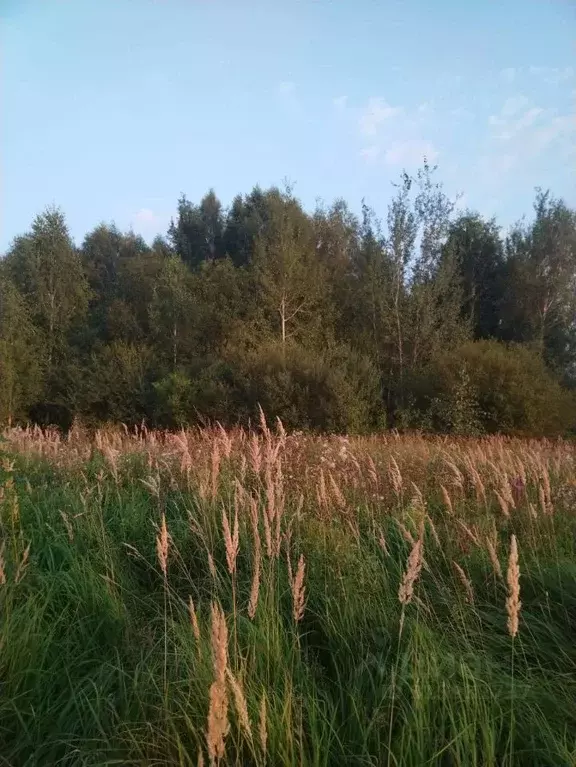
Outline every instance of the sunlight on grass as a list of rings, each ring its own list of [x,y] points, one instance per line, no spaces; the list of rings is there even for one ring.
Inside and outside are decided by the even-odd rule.
[[[193,430],[178,433],[110,430],[91,436],[76,427],[65,440],[53,431],[14,429],[5,431],[0,472],[0,682],[0,756],[8,765],[210,765],[424,765],[569,767],[576,762],[576,449],[571,443],[494,438],[475,440],[388,435],[358,438],[288,435],[263,423],[258,433]]]

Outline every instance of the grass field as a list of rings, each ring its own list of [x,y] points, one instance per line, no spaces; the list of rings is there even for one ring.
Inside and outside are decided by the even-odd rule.
[[[280,424],[252,433],[210,430],[169,433],[103,431],[92,437],[75,428],[66,440],[53,433],[14,429],[5,432],[0,448],[0,765],[23,765],[347,765],[499,767],[505,765],[572,767],[576,764],[576,447],[569,443],[497,439],[473,440],[387,435],[346,439],[284,434]]]

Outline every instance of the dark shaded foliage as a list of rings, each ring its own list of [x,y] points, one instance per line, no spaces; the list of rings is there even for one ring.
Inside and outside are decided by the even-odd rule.
[[[141,237],[102,223],[86,236],[80,248],[73,246],[62,211],[50,208],[36,218],[29,232],[17,238],[0,264],[0,372],[4,388],[0,400],[0,421],[55,423],[66,430],[74,419],[147,423],[173,427],[215,419],[225,424],[248,423],[257,416],[259,405],[291,427],[332,431],[364,431],[388,426],[446,430],[464,433],[504,431],[551,435],[570,432],[576,425],[572,398],[565,392],[576,384],[576,214],[563,202],[538,189],[533,222],[519,224],[505,237],[496,223],[470,211],[459,215],[426,162],[415,178],[403,173],[383,223],[365,203],[358,219],[341,199],[308,215],[289,188],[254,189],[249,195],[238,195],[226,211],[212,190],[196,205],[182,195],[166,238],[158,236],[150,247]]]

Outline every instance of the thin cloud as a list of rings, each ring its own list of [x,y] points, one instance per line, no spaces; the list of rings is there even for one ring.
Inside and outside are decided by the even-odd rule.
[[[532,107],[522,112],[519,116],[515,111],[512,115],[503,111],[501,116],[490,116],[489,123],[491,126],[499,128],[498,132],[494,133],[494,138],[504,141],[509,141],[516,138],[519,134],[532,126],[541,116],[545,115],[545,110],[539,107]]]
[[[392,107],[383,99],[374,97],[369,100],[368,104],[361,114],[359,121],[359,128],[362,135],[368,137],[372,137],[377,134],[382,124],[402,113],[402,107]]]
[[[372,164],[378,159],[381,154],[381,147],[374,145],[361,149],[360,155],[367,163]]]
[[[392,106],[383,99],[374,97],[370,99],[359,117],[358,126],[364,145],[360,148],[359,155],[367,165],[382,164],[411,168],[419,166],[425,156],[433,162],[439,154],[432,142],[423,136],[426,126],[437,117],[432,101],[426,101],[414,106],[411,111],[399,106]]]
[[[144,207],[135,212],[132,217],[131,225],[134,231],[146,238],[156,235],[160,231],[165,229],[168,222],[168,216],[160,214],[149,208]]]
[[[523,95],[517,95],[507,99],[504,104],[501,111],[503,116],[511,116],[515,114],[520,111],[523,107],[527,106],[529,102],[528,98]]]
[[[449,74],[444,74],[439,77],[436,82],[436,86],[441,89],[449,89],[456,88],[462,84],[464,80],[464,76],[460,74],[455,74],[451,73]]]
[[[277,89],[280,96],[289,96],[295,93],[296,87],[295,83],[292,81],[284,81],[279,84]]]
[[[574,142],[574,134],[576,130],[576,114],[559,115],[557,109],[544,109],[538,106],[529,104],[528,100],[521,97],[506,100],[499,114],[490,116],[488,122],[493,130],[490,137],[491,151],[483,160],[483,169],[486,173],[501,177],[517,165],[526,164],[538,157],[548,150],[569,158]]]
[[[281,107],[287,112],[293,115],[300,114],[302,110],[300,102],[297,95],[297,85],[292,81],[281,81],[276,88],[276,97]]]
[[[431,115],[434,110],[434,106],[429,102],[424,102],[419,105],[417,109],[417,113],[421,116]]]
[[[406,140],[393,142],[385,153],[384,159],[387,164],[397,166],[412,167],[420,165],[425,157],[433,163],[438,156],[439,152],[430,141],[418,139],[410,139]]]
[[[333,99],[333,106],[340,112],[346,110],[348,97],[344,95]]]
[[[456,118],[468,119],[472,119],[476,116],[473,112],[463,107],[456,107],[450,111],[450,116]]]
[[[504,81],[508,83],[512,83],[515,81],[517,74],[517,69],[513,67],[508,67],[500,71],[500,76]]]
[[[510,153],[505,153],[492,158],[491,163],[492,172],[497,176],[503,175],[507,173],[512,169],[519,159],[517,155]]]
[[[569,151],[573,150],[574,146],[572,134],[576,133],[576,114],[571,115],[557,116],[550,120],[548,124],[542,126],[533,133],[532,142],[535,151],[539,153],[545,149],[551,144],[559,140],[566,139],[569,143]]]
[[[149,227],[157,223],[159,217],[154,212],[154,211],[148,208],[142,208],[134,214],[134,222],[141,226]]]
[[[549,84],[558,84],[574,78],[575,74],[575,69],[571,66],[562,67],[534,66],[530,66],[528,70],[530,74],[539,78]]]

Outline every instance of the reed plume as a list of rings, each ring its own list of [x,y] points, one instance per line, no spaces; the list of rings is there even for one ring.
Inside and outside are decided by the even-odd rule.
[[[257,504],[253,497],[250,502],[250,508],[252,528],[254,543],[254,553],[252,581],[248,609],[248,614],[251,619],[254,619],[258,604],[260,581],[261,551],[261,542],[258,525],[259,517]]]
[[[218,490],[218,483],[221,460],[222,457],[220,452],[218,439],[214,438],[213,443],[213,447],[211,459],[211,496],[213,501],[216,498]]]
[[[401,472],[397,463],[393,455],[390,459],[389,470],[389,478],[395,493],[398,495],[402,492],[403,486],[403,478]]]
[[[209,570],[213,579],[216,580],[217,578],[217,572],[213,557],[210,551],[208,551],[207,554],[208,564]]]
[[[304,557],[301,553],[296,573],[292,581],[291,585],[293,604],[293,616],[295,621],[298,622],[303,618],[305,607],[305,587],[304,583],[305,569],[305,564]]]
[[[267,752],[267,710],[265,693],[263,693],[261,700],[259,720],[259,736],[261,749],[264,756]]]
[[[519,620],[519,615],[521,606],[520,595],[520,572],[518,558],[518,552],[516,536],[513,533],[511,537],[509,558],[507,574],[508,596],[506,600],[506,607],[508,615],[507,625],[510,636],[514,638],[518,632]]]
[[[415,546],[416,540],[410,531],[401,521],[397,519],[396,522],[405,540],[412,546]]]
[[[452,501],[449,493],[445,486],[441,484],[441,490],[443,498],[444,503],[446,507],[447,512],[451,515],[454,513],[453,508]]]
[[[439,536],[434,523],[432,519],[429,514],[426,514],[426,519],[435,542],[440,549],[441,545]]]
[[[472,604],[474,603],[474,597],[473,590],[471,582],[463,569],[457,562],[453,561],[454,566],[462,584],[466,592],[466,598],[469,603]]]
[[[548,501],[547,494],[545,489],[541,484],[539,487],[539,498],[540,506],[541,510],[544,515],[548,515],[550,512],[550,505]]]
[[[421,571],[423,560],[423,542],[421,537],[414,544],[408,558],[405,572],[399,589],[398,596],[400,603],[404,605],[410,603],[413,597],[414,587]]]
[[[236,564],[239,548],[239,530],[237,509],[235,509],[234,516],[233,531],[231,532],[226,510],[222,509],[222,520],[223,532],[226,550],[226,557],[229,574],[234,574],[236,569]]]
[[[219,680],[215,680],[211,685],[209,697],[209,707],[207,731],[206,735],[208,752],[211,765],[217,764],[224,756],[225,752],[225,739],[229,731],[228,710],[228,703],[227,692],[225,683]]]
[[[29,563],[30,544],[29,543],[23,553],[22,557],[18,565],[15,575],[14,580],[17,585],[22,579]]]
[[[488,537],[486,537],[486,546],[495,574],[501,579],[503,578],[503,574],[501,566],[496,549],[495,543]]]
[[[501,510],[503,515],[507,518],[510,516],[509,505],[508,500],[501,495],[498,491],[494,491],[496,496]]]
[[[200,639],[200,630],[196,611],[194,603],[192,596],[189,596],[189,603],[188,605],[190,620],[194,636],[198,643]]]
[[[389,556],[389,551],[386,543],[386,539],[383,531],[382,528],[379,528],[378,542],[381,548],[385,555]]]
[[[210,688],[208,717],[206,739],[211,765],[215,764],[224,757],[225,749],[225,739],[229,731],[228,710],[228,702],[226,682],[226,673],[228,666],[228,631],[224,615],[219,604],[213,603],[211,610],[211,644],[215,679]]]
[[[159,566],[164,577],[166,580],[167,574],[167,565],[169,549],[169,538],[166,525],[165,514],[162,513],[160,530],[156,538],[156,550]]]
[[[243,729],[247,737],[251,740],[252,738],[252,733],[246,700],[242,687],[229,668],[227,668],[226,675],[233,695],[235,708],[241,728]]]
[[[216,603],[212,603],[211,610],[211,644],[214,670],[216,678],[224,682],[228,661],[228,631],[226,621],[221,607]]]

